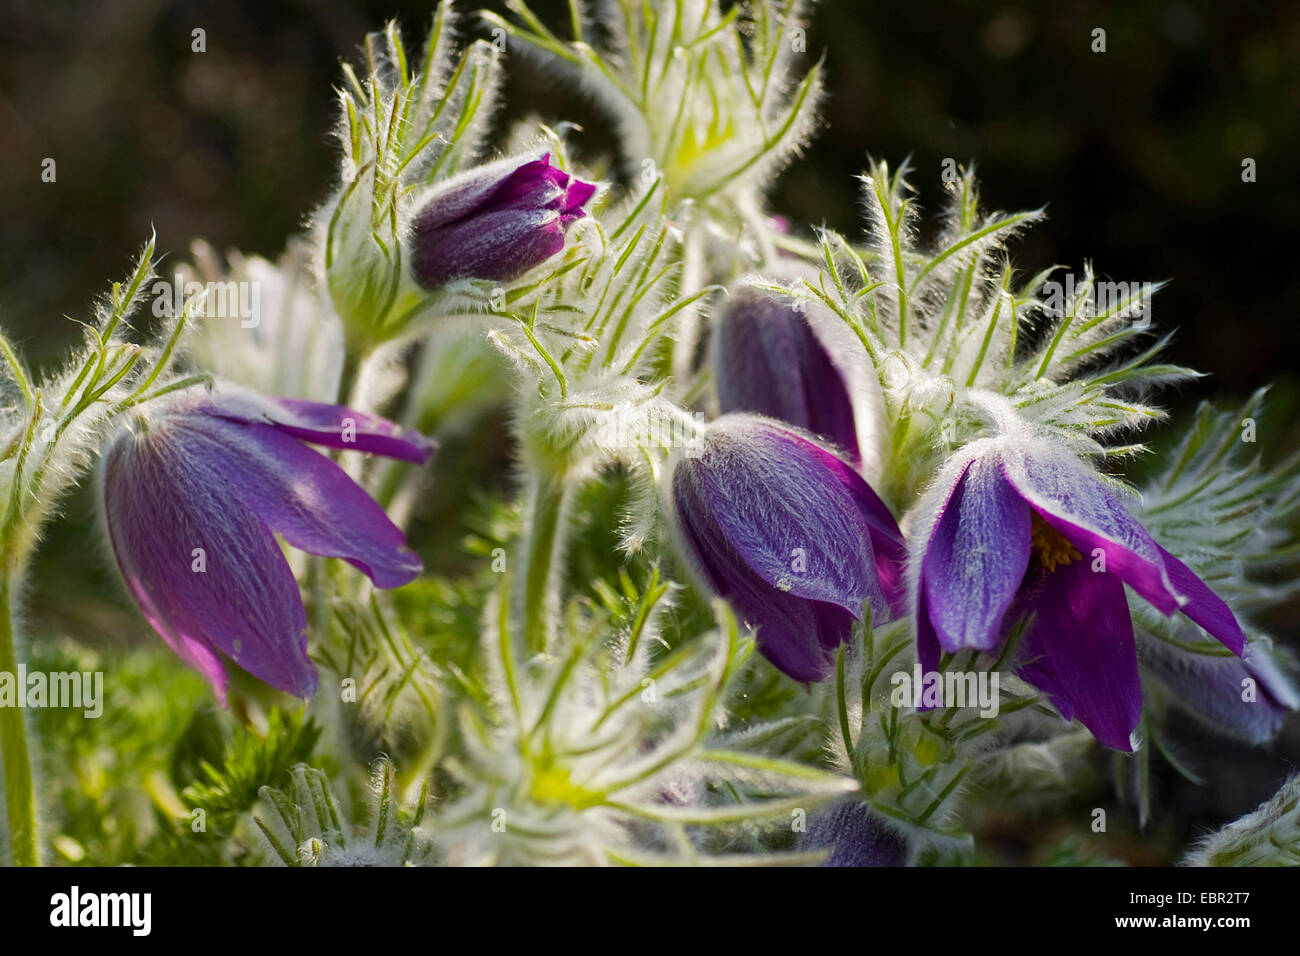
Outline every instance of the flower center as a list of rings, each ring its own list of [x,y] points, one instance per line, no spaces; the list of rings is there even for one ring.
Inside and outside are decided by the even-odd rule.
[[[540,754],[534,762],[529,797],[539,803],[566,806],[576,810],[582,810],[602,804],[606,794],[591,790],[573,781],[568,770],[553,758]]]
[[[1059,566],[1064,566],[1082,558],[1082,554],[1058,531],[1040,517],[1036,511],[1031,510],[1031,550],[1036,553],[1041,567],[1048,572],[1052,572]]]

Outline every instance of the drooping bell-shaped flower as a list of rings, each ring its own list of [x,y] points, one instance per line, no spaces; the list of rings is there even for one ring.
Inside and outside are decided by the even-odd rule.
[[[306,698],[316,691],[317,673],[307,654],[306,617],[298,586],[274,535],[303,552],[346,559],[382,588],[400,587],[420,574],[421,562],[381,507],[333,461],[303,443],[363,451],[422,464],[433,454],[432,442],[391,422],[342,407],[301,400],[265,398],[243,390],[189,391],[149,403],[141,415],[115,438],[103,456],[100,487],[102,509],[111,546],[128,589],[152,626],[183,660],[203,674],[224,704],[227,678],[223,657],[275,688]]]
[[[901,608],[904,547],[896,522],[883,502],[849,465],[802,434],[773,420],[733,413],[713,421],[692,454],[679,459],[671,475],[671,510],[689,561],[707,586],[730,602],[740,618],[757,629],[758,648],[777,668],[798,681],[825,679],[832,670],[836,648],[850,636],[852,625],[869,602],[876,622],[890,619]]]
[[[811,312],[821,307],[807,303],[802,311],[760,289],[744,285],[731,295],[718,317],[714,330],[713,365],[721,412],[751,412],[779,419],[831,441],[855,463],[861,457],[855,414],[845,371],[837,366]]]
[[[946,467],[922,510],[929,523],[913,541],[914,596],[920,661],[927,671],[937,670],[940,651],[998,649],[1014,622],[1029,620],[1014,661],[1019,675],[1047,694],[1064,719],[1077,718],[1105,746],[1127,751],[1140,716],[1142,699],[1133,629],[1124,584],[1166,616],[1180,611],[1239,656],[1245,637],[1230,609],[1187,566],[1157,544],[1103,479],[1067,451],[1038,438],[1019,435],[977,441]]]
[[[439,184],[424,200],[413,220],[411,238],[412,275],[420,286],[431,291],[453,280],[465,278],[512,281],[562,250],[569,225],[585,215],[583,207],[595,193],[596,185],[582,181],[551,164],[549,155],[522,164],[516,158],[485,165]]]

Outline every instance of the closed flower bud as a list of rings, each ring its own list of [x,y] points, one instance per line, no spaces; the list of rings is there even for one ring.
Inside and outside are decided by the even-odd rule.
[[[908,849],[905,841],[868,810],[867,805],[857,798],[849,798],[818,809],[810,816],[808,830],[799,840],[799,850],[828,850],[828,855],[820,865],[830,867],[899,867],[907,864]]]
[[[710,425],[694,455],[678,460],[671,475],[671,510],[687,557],[705,584],[730,602],[740,618],[757,629],[758,649],[779,669],[798,681],[819,681],[830,675],[838,646],[846,640],[869,602],[875,622],[889,620],[899,610],[903,543],[893,516],[856,471],[829,451],[794,430],[756,415],[725,415]]]
[[[375,170],[370,167],[336,196],[328,213],[324,254],[325,291],[350,340],[363,343],[382,339],[393,332],[392,324],[401,307],[403,261],[392,217],[377,218],[377,207],[385,201],[376,194]]]
[[[516,158],[489,164],[446,181],[426,196],[413,220],[411,235],[411,267],[416,282],[428,291],[457,279],[474,278],[510,282],[562,251],[569,225],[585,215],[583,206],[594,194],[596,185],[576,179],[550,163],[549,154],[537,160],[520,163]]]
[[[810,304],[801,310],[755,287],[742,287],[732,294],[719,316],[714,330],[713,363],[721,412],[754,412],[784,421],[831,441],[856,464],[861,457],[853,404],[845,372],[835,365],[819,324],[820,308]]]

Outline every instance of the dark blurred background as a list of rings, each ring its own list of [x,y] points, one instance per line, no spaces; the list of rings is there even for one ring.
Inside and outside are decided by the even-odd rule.
[[[911,155],[923,206],[938,207],[942,161],[977,162],[987,206],[1010,210],[1048,204],[1049,220],[1020,243],[1016,262],[1025,271],[1092,260],[1103,277],[1124,281],[1173,280],[1154,303],[1156,325],[1179,328],[1172,359],[1214,373],[1210,379],[1167,399],[1177,407],[1205,396],[1239,397],[1272,379],[1285,403],[1295,389],[1300,273],[1294,254],[1300,208],[1300,6],[1295,0],[1005,3],[827,0],[817,6],[808,50],[826,50],[830,91],[823,130],[773,193],[775,212],[852,233],[859,227],[856,182],[868,152],[895,162]],[[0,0],[0,320],[37,364],[55,361],[79,330],[62,316],[85,317],[91,299],[122,274],[154,225],[161,250],[184,257],[192,238],[274,257],[332,185],[337,165],[331,135],[340,59],[355,59],[361,37],[394,16],[405,25],[409,45],[421,41],[433,0],[238,0],[67,2],[56,0]],[[1181,834],[1254,807],[1300,756],[1295,723],[1272,755],[1229,752],[1212,791],[1166,781],[1158,798],[1188,801]],[[593,154],[608,145],[608,135],[584,105],[521,58],[509,58],[507,101],[550,118],[580,119]],[[37,592],[57,605],[76,562],[98,566],[81,541],[57,543]],[[1260,447],[1267,456],[1300,444],[1294,416],[1260,432]],[[559,27],[562,3],[540,0],[534,7]],[[122,622],[98,622],[109,633],[141,629],[125,609]],[[1296,642],[1292,616],[1282,614],[1273,626]],[[206,53],[191,52],[193,29],[206,30]],[[57,162],[57,181],[41,181],[42,160]],[[1106,53],[1091,52],[1095,28],[1106,30]],[[1245,158],[1255,159],[1257,182],[1242,182]]]
[[[1210,389],[1239,394],[1293,370],[1300,282],[1291,249],[1300,212],[1300,5],[1284,0],[1238,4],[1168,0],[1140,3],[874,3],[828,0],[818,5],[808,50],[827,52],[830,93],[825,126],[802,161],[784,176],[773,198],[779,212],[849,231],[857,229],[856,174],[868,152],[896,161],[911,155],[925,205],[936,207],[943,159],[977,162],[987,204],[1008,210],[1048,204],[1050,220],[1024,240],[1018,259],[1026,270],[1093,259],[1100,273],[1116,280],[1173,280],[1155,302],[1155,321],[1180,326],[1175,358],[1215,372]],[[89,298],[121,274],[154,223],[162,249],[183,255],[193,237],[272,256],[326,193],[335,174],[333,88],[342,58],[354,58],[362,34],[397,16],[415,44],[428,24],[432,0],[357,0],[353,2],[115,0],[111,3],[0,0],[0,318],[31,350],[53,357],[77,332],[61,315],[84,316]],[[606,139],[583,107],[519,57],[509,61],[511,98],[555,117],[582,117],[594,150]],[[561,2],[544,0],[534,6],[560,25]],[[205,29],[207,53],[191,53],[191,30]],[[1107,52],[1092,53],[1092,29],[1106,29]],[[56,183],[39,178],[46,156],[57,161]],[[1257,182],[1242,182],[1242,160],[1257,161]]]

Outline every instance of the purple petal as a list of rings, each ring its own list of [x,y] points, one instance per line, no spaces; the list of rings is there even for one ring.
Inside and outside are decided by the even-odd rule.
[[[917,631],[917,659],[921,666],[923,674],[938,673],[942,652],[936,631],[932,623],[924,588],[919,593],[916,621]]]
[[[299,399],[262,396],[248,390],[228,385],[194,406],[188,411],[232,422],[268,425],[281,432],[311,443],[334,448],[372,453],[423,465],[427,463],[438,445],[414,429],[405,428],[381,417],[359,412],[346,407]]]
[[[1229,607],[1185,564],[1162,547],[1160,551],[1173,586],[1186,601],[1180,608],[1183,613],[1240,657],[1245,647],[1245,635]]]
[[[1107,570],[1127,583],[1141,596],[1163,613],[1171,614],[1178,609],[1178,595],[1170,579],[1158,546],[1145,529],[1127,510],[1117,495],[1091,470],[1069,453],[1053,451],[1045,454],[1009,453],[1004,455],[1007,479],[1047,522],[1081,551],[1085,560],[1090,563],[1097,548],[1104,552]]]
[[[412,224],[412,271],[419,285],[433,289],[455,279],[468,278],[508,281],[519,277],[563,249],[566,227],[584,215],[582,205],[594,195],[596,185],[580,181],[553,165],[548,154],[540,159],[523,163],[497,162],[454,178],[429,194]]]
[[[290,545],[316,555],[342,558],[369,576],[381,589],[402,586],[420,575],[421,559],[407,548],[404,533],[391,522],[382,508],[334,462],[269,425],[240,423],[207,416],[193,416],[172,427],[185,431],[186,448],[206,458],[223,491],[256,513],[270,529],[283,535]]]
[[[717,323],[713,362],[722,412],[752,412],[779,419],[824,437],[844,449],[855,462],[860,456],[853,406],[845,380],[804,315],[767,294],[747,287],[734,294]]]
[[[493,196],[523,167],[534,167],[546,161],[521,162],[516,158],[507,158],[479,166],[448,179],[426,194],[421,207],[415,216],[414,227],[418,232],[432,231],[465,218],[489,205]]]
[[[573,178],[570,183],[565,198],[564,212],[579,218],[585,214],[582,208],[594,195],[597,189],[597,184],[584,181]]]
[[[758,650],[782,672],[801,683],[826,679],[834,664],[833,650],[850,636],[854,617],[841,607],[823,602],[811,601],[773,587],[751,570],[742,556],[727,542],[727,537],[712,515],[709,502],[699,495],[699,488],[690,482],[677,483],[675,475],[674,490],[678,519],[689,553],[710,588],[727,599],[743,623],[756,629]]]
[[[567,189],[571,177],[558,168],[551,166],[547,158],[523,164],[501,182],[498,186],[471,214],[476,217],[488,212],[511,210],[531,210],[550,209],[561,211],[566,207]]]
[[[1031,546],[1030,509],[1003,475],[1001,463],[995,458],[976,458],[956,482],[942,509],[922,560],[921,583],[937,642],[950,653],[966,648],[991,650],[1001,640],[1003,619],[1025,577]]]
[[[564,230],[558,212],[544,210],[491,212],[452,224],[433,233],[417,234],[416,249],[412,265],[416,278],[425,288],[432,288],[460,278],[478,278],[510,282],[561,251],[564,245]]]
[[[1139,636],[1140,661],[1145,673],[1165,688],[1179,705],[1208,726],[1228,736],[1254,744],[1265,743],[1276,735],[1288,713],[1300,707],[1300,699],[1269,653],[1257,643],[1247,647],[1245,659],[1189,651],[1140,631]],[[1247,696],[1248,681],[1253,682],[1255,694]],[[1187,638],[1194,643],[1197,637]]]
[[[725,536],[755,574],[774,587],[800,597],[838,604],[856,617],[870,598],[881,621],[888,612],[878,581],[863,504],[844,479],[852,471],[815,444],[770,422],[748,416],[725,416],[715,422],[700,458],[683,462],[678,473],[692,473]]]
[[[848,798],[816,811],[811,817],[808,829],[799,842],[800,850],[830,849],[830,853],[821,865],[829,867],[896,867],[905,865],[908,853],[906,842],[874,816],[859,798]]]
[[[751,416],[730,415],[715,421],[698,457],[682,459],[671,480],[676,516],[690,555],[710,587],[731,601],[746,621],[758,627],[760,649],[787,674],[801,680],[822,680],[829,672],[835,648],[850,635],[852,624],[869,600],[876,620],[888,620],[891,610],[877,577],[869,518],[880,520],[867,496],[874,494],[852,469],[810,441],[771,422]]]
[[[126,583],[152,625],[181,658],[203,673],[224,705],[226,677],[216,650],[265,683],[300,697],[309,697],[317,690],[317,672],[306,654],[306,618],[297,585],[272,534],[243,503],[245,489],[227,487],[218,467],[221,462],[203,448],[177,445],[170,433],[124,438],[108,452],[104,468],[105,515],[110,539]],[[200,548],[205,569],[195,570]]]
[[[355,450],[424,465],[428,463],[437,447],[437,443],[415,430],[403,427],[385,418],[358,412],[347,407],[289,398],[268,399],[275,405],[269,424],[278,431],[311,443],[344,450]]]
[[[889,615],[876,618],[875,624],[884,623],[905,612],[906,608],[905,566],[907,558],[906,543],[895,519],[888,507],[856,470],[830,452],[816,446],[808,453],[827,469],[849,493],[866,525],[875,565],[876,576],[888,605]]]
[[[1032,618],[1019,650],[1018,674],[1048,695],[1064,719],[1078,719],[1104,746],[1123,751],[1131,751],[1131,735],[1141,717],[1142,697],[1131,618],[1122,581],[1114,574],[1091,571],[1091,562],[1085,559],[1058,566],[1054,571],[1033,570],[1023,602],[1018,602],[1013,613],[1028,612]]]

